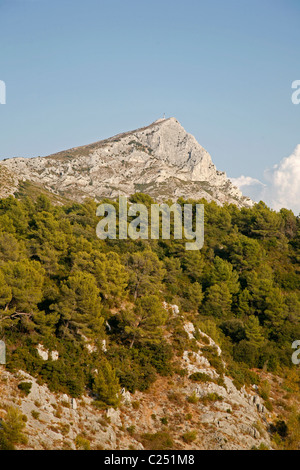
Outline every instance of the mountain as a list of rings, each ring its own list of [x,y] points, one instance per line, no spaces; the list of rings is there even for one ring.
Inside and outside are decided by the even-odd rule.
[[[250,207],[253,201],[243,196],[240,190],[234,186],[224,173],[217,170],[209,154],[180,124],[175,118],[157,120],[149,126],[125,133],[88,145],[74,148],[45,157],[25,158],[13,158],[0,162],[0,177],[5,172],[5,179],[11,182],[0,188],[0,197],[16,193],[23,182],[27,181],[40,186],[54,194],[81,202],[87,197],[99,200],[105,197],[115,198],[121,195],[130,195],[136,192],[144,192],[159,201],[170,199],[175,200],[180,197],[197,199],[204,198],[209,202],[213,200],[220,204],[233,203],[240,207]]]

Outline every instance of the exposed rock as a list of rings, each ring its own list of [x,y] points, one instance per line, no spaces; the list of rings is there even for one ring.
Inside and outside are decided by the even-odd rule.
[[[179,315],[180,311],[179,307],[176,305],[168,304],[168,303],[164,301],[163,303],[163,307],[169,312],[171,312],[174,316]]]
[[[127,390],[124,388],[122,388],[121,393],[122,399],[124,403],[128,405],[131,404],[131,395],[129,391],[125,391]]]
[[[6,347],[5,342],[1,340],[0,343],[0,365],[2,365],[6,364]]]
[[[186,322],[183,327],[187,334],[188,334],[189,338],[189,339],[193,339],[194,337],[195,329],[194,325],[190,322]]]
[[[43,345],[39,344],[36,349],[37,349],[37,351],[39,355],[42,359],[46,361],[47,360],[49,359],[49,350],[45,349]]]
[[[87,349],[89,352],[90,353],[96,352],[97,351],[97,347],[95,345],[89,344],[87,344],[85,345]]]
[[[77,410],[77,402],[75,398],[71,398],[71,409],[76,410]]]
[[[46,361],[50,359],[53,361],[57,361],[59,358],[59,354],[56,350],[49,352],[49,349],[46,349],[42,344],[38,344],[37,349],[36,347],[39,356],[44,360]]]
[[[175,118],[157,121],[149,126],[85,146],[75,148],[46,157],[26,158],[14,158],[0,162],[0,177],[2,173],[9,182],[1,192],[2,196],[15,193],[18,187],[18,181],[28,180],[36,184],[43,184],[47,190],[61,196],[80,201],[87,196],[99,200],[105,197],[116,198],[120,195],[130,195],[136,192],[147,193],[159,201],[181,197],[199,199],[203,197],[210,201],[215,200],[218,204],[233,203],[240,207],[253,205],[251,200],[243,196],[239,189],[234,186],[224,173],[217,170],[208,153],[179,123]]]
[[[198,353],[189,351],[184,351],[183,356],[184,367],[185,367],[189,375],[190,374],[191,374],[199,372],[204,372],[210,374],[216,375],[215,371],[210,370],[210,364],[208,360],[199,352]]]
[[[27,417],[26,430],[29,439],[27,449],[51,449],[66,448],[75,449],[76,436],[84,434],[91,440],[91,448],[120,449],[143,449],[141,437],[146,433],[154,434],[162,429],[166,420],[173,438],[176,449],[207,449],[216,450],[249,449],[263,445],[272,448],[268,432],[269,426],[268,422],[269,416],[265,411],[256,389],[244,386],[238,391],[233,381],[225,372],[221,378],[200,350],[208,345],[195,339],[196,330],[191,322],[184,322],[184,329],[194,338],[193,351],[186,350],[181,358],[177,358],[180,362],[180,367],[187,371],[187,376],[176,375],[171,382],[169,377],[159,377],[147,393],[139,392],[132,394],[124,388],[121,391],[121,405],[119,409],[111,408],[106,411],[97,409],[93,404],[93,398],[86,395],[79,399],[70,398],[67,394],[51,393],[46,385],[40,385],[36,379],[23,371],[13,374],[0,367],[0,383],[1,405],[4,409],[7,405],[18,406]],[[182,435],[197,428],[197,438],[191,446],[183,442]],[[22,396],[16,385],[24,380],[32,384],[30,394]],[[211,379],[196,383],[187,377],[194,372],[202,372]],[[186,399],[194,394],[198,398],[191,402]],[[210,344],[215,344],[211,338]],[[191,421],[186,418],[191,415]]]
[[[50,353],[52,361],[57,361],[59,359],[59,355],[58,351],[51,351],[51,353]]]
[[[122,426],[121,415],[120,410],[118,409],[111,408],[107,410],[107,418],[109,418],[110,422],[113,424],[120,426]]]

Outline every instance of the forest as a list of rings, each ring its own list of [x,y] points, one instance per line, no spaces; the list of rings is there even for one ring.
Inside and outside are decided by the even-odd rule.
[[[300,222],[293,212],[285,209],[275,212],[261,202],[250,208],[239,209],[234,205],[218,206],[215,202],[178,200],[179,204],[205,204],[205,239],[203,248],[198,251],[187,251],[183,240],[100,240],[96,234],[98,203],[89,199],[81,204],[72,202],[56,206],[44,195],[33,197],[0,199],[0,337],[7,345],[7,370],[25,370],[49,386],[50,390],[66,392],[75,398],[90,390],[98,407],[117,406],[120,387],[124,387],[131,392],[147,390],[159,375],[167,376],[182,373],[174,359],[183,350],[188,339],[182,325],[182,317],[187,318],[220,345],[230,373],[238,386],[254,381],[254,369],[263,369],[280,375],[287,369],[297,368],[292,362],[292,343],[300,338]],[[58,361],[44,361],[36,351],[39,344],[58,353]],[[149,206],[155,202],[145,194],[137,193],[130,198],[130,202],[138,202]],[[179,306],[180,315],[174,316],[163,306],[163,302]],[[115,205],[118,212],[118,202],[106,200]]]

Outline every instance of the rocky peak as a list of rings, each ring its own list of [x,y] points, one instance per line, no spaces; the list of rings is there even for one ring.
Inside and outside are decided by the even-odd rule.
[[[215,171],[215,167],[212,162],[211,158],[207,151],[201,146],[191,134],[187,133],[178,121],[174,118],[157,121],[147,128],[141,131],[136,132],[135,134],[142,144],[147,146],[152,149],[157,158],[171,165],[177,166],[182,170],[191,171],[192,180],[196,181],[206,180],[207,176],[213,171]]]
[[[9,159],[0,163],[0,169],[4,167],[21,181],[28,180],[34,183],[42,184],[46,189],[60,196],[65,196],[81,202],[86,196],[99,200],[104,197],[116,198],[120,195],[130,195],[136,192],[145,192],[160,201],[166,199],[175,200],[179,197],[198,199],[205,197],[208,201],[215,200],[218,204],[234,203],[240,207],[253,204],[229,181],[224,172],[217,171],[208,152],[201,146],[193,136],[186,131],[174,117],[167,119],[160,119],[146,127],[125,133],[85,146],[77,147],[45,157]]]

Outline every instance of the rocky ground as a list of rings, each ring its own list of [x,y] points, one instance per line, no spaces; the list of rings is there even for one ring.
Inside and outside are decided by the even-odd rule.
[[[221,382],[220,376],[201,351],[208,343],[215,348],[216,354],[221,357],[221,350],[209,337],[200,333],[195,351],[186,350],[179,359],[181,368],[186,374],[175,374],[170,378],[159,377],[149,391],[132,394],[122,389],[122,402],[119,409],[100,410],[95,408],[92,397],[86,396],[75,400],[66,395],[50,392],[48,387],[22,371],[13,374],[0,367],[0,417],[5,417],[7,405],[19,408],[27,418],[26,431],[28,438],[26,449],[76,449],[86,445],[92,449],[103,449],[112,450],[169,448],[186,450],[191,449],[230,450],[272,447],[268,430],[270,421],[274,418],[266,409],[254,386],[238,390],[234,385],[232,379],[225,374]],[[194,382],[188,377],[195,372],[202,373],[212,379],[207,381]],[[31,390],[27,396],[17,388],[17,384],[24,381],[32,383]],[[190,338],[194,338],[195,330],[192,323],[186,322],[185,329]]]

